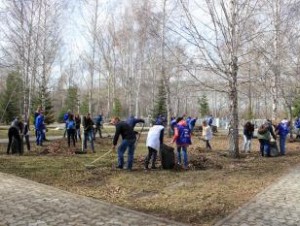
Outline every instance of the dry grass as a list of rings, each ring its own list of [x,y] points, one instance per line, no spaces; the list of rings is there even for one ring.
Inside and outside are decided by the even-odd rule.
[[[27,178],[79,194],[105,200],[129,208],[195,225],[210,225],[224,217],[251,198],[286,172],[291,167],[299,163],[300,158],[299,151],[299,143],[287,143],[287,156],[274,158],[261,158],[258,153],[258,142],[254,139],[252,153],[235,160],[226,157],[227,140],[225,136],[214,137],[212,143],[213,151],[208,152],[203,149],[204,143],[194,139],[194,144],[189,148],[190,166],[191,170],[185,171],[178,169],[170,171],[159,170],[143,171],[143,161],[146,151],[143,138],[139,145],[135,157],[134,172],[112,170],[112,166],[115,164],[116,154],[109,155],[97,163],[98,167],[92,170],[87,170],[84,165],[108,151],[112,142],[108,139],[97,141],[96,147],[97,154],[75,155],[73,149],[67,149],[65,140],[55,142],[47,147],[48,152],[44,152],[45,148],[35,150],[31,153],[26,153],[24,157],[0,155],[0,170]],[[3,146],[1,153],[4,153]]]

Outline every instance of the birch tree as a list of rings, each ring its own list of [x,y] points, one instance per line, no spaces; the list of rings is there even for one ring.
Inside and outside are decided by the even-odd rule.
[[[47,79],[50,75],[52,66],[55,59],[58,46],[60,29],[58,25],[64,1],[55,1],[57,0],[47,1],[43,0],[39,1],[34,0],[26,1],[14,1],[7,1],[5,4],[7,11],[7,19],[4,25],[5,37],[8,43],[9,43],[7,47],[11,61],[16,69],[19,70],[22,76],[23,86],[23,113],[25,116],[25,120],[27,120],[32,109],[32,97],[38,85],[44,90],[47,85],[48,79]]]
[[[227,94],[230,101],[230,119],[232,127],[229,149],[230,156],[235,158],[239,156],[239,140],[238,131],[239,127],[238,100],[238,89],[239,67],[242,57],[245,53],[243,47],[248,42],[256,36],[252,34],[245,33],[248,19],[253,16],[253,12],[256,6],[253,1],[243,0],[218,1],[214,0],[206,0],[203,5],[195,1],[191,2],[180,0],[181,5],[186,19],[183,27],[181,28],[180,33],[197,51],[192,62],[200,69],[199,75],[204,69],[213,72],[216,80],[224,81],[224,88],[216,88],[205,83],[205,77],[199,77],[187,67],[187,69],[196,81],[201,85]],[[197,7],[200,12],[204,13],[203,7],[207,9],[206,15],[202,14],[204,21],[199,21],[195,14],[191,9]]]

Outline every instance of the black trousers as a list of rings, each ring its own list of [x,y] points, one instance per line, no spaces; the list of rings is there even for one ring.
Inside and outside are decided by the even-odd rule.
[[[157,156],[157,150],[154,149],[150,147],[148,147],[148,154],[145,159],[145,168],[149,169],[148,168],[148,166],[150,162],[150,161],[152,157],[152,166],[150,167],[155,168],[155,164]]]
[[[206,148],[209,149],[211,149],[211,146],[209,140],[205,140],[206,144]]]
[[[71,138],[72,140],[74,148],[75,146],[75,136],[76,130],[74,129],[68,129],[67,132],[68,146],[69,148],[70,146]]]
[[[10,152],[11,147],[13,139],[14,138],[17,143],[18,148],[18,152],[19,154],[23,154],[22,149],[22,142],[21,137],[17,128],[13,127],[10,127],[8,131],[8,137],[9,141],[7,149],[7,154],[11,153]]]
[[[94,139],[96,136],[97,132],[99,132],[99,137],[102,138],[102,136],[101,125],[96,125],[96,128],[94,132]]]

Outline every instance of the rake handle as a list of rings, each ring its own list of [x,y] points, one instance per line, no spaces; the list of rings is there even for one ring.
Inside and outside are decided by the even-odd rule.
[[[113,149],[110,150],[96,159],[89,164],[92,164],[98,161],[113,151]]]

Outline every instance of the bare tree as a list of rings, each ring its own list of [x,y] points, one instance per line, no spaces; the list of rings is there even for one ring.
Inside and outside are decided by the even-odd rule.
[[[59,20],[62,11],[63,1],[58,1],[54,0],[48,1],[38,1],[34,0],[26,1],[7,1],[5,4],[7,12],[7,20],[4,25],[5,37],[8,43],[7,49],[9,49],[9,58],[5,59],[8,61],[12,58],[13,65],[22,75],[23,80],[24,106],[23,112],[25,116],[27,120],[32,109],[32,96],[38,85],[41,87],[47,86],[48,79],[50,75],[52,66],[58,49],[59,35]]]
[[[240,1],[236,0],[224,1],[205,1],[205,6],[201,5],[195,1],[188,3],[187,1],[181,0],[180,2],[187,22],[184,25],[181,30],[180,35],[184,37],[198,51],[197,58],[192,63],[202,70],[210,70],[216,75],[215,79],[221,80],[226,82],[224,88],[217,88],[210,84],[206,84],[203,76],[199,79],[187,66],[187,69],[193,77],[197,80],[199,84],[208,88],[222,92],[227,94],[230,101],[230,119],[232,127],[229,151],[230,155],[235,158],[239,156],[239,141],[238,131],[239,127],[238,100],[238,88],[239,66],[242,61],[242,56],[246,54],[243,47],[250,40],[254,38],[256,34],[250,34],[245,32],[248,19],[252,17],[256,5],[252,1],[246,0]],[[196,15],[192,13],[189,7],[198,7],[202,14],[205,10],[200,9],[207,8],[207,16],[205,22],[197,20]]]

